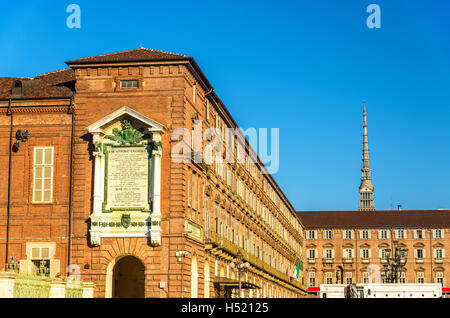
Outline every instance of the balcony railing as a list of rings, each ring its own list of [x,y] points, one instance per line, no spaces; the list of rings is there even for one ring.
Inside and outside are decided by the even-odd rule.
[[[247,261],[252,265],[292,285],[304,291],[307,290],[305,286],[298,281],[294,280],[291,280],[287,274],[283,273],[260,259],[254,256],[218,234],[218,233],[210,231],[210,235],[212,244],[229,253],[233,255],[236,255],[238,251],[241,251],[243,258]]]
[[[308,263],[310,264],[314,264],[316,262],[315,258],[308,258]]]
[[[343,263],[353,263],[354,261],[354,259],[352,258],[343,258]]]
[[[324,258],[322,259],[323,263],[333,263],[334,262],[334,258]]]

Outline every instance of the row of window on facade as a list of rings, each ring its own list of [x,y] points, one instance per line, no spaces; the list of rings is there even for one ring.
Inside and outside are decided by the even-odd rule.
[[[342,251],[342,259],[354,259],[355,255],[354,249],[350,248],[343,248]],[[445,249],[441,248],[434,248],[433,251],[433,259],[443,259],[445,256]],[[361,248],[360,251],[360,259],[368,259],[372,258],[371,249],[369,248]],[[414,252],[414,258],[418,259],[422,259],[426,257],[426,252],[424,248],[415,248],[413,252]],[[335,249],[323,249],[323,258],[328,259],[335,259]],[[307,249],[307,258],[310,260],[314,260],[318,257],[316,249]],[[379,248],[378,251],[378,257],[383,260],[386,256],[386,248]]]
[[[232,191],[236,193],[250,208],[252,210],[272,229],[274,230],[276,234],[284,239],[294,250],[298,250],[299,244],[295,239],[276,217],[272,214],[270,209],[266,207],[260,199],[247,187],[246,187],[244,182],[237,177],[230,167],[225,164],[216,164],[215,169],[217,174],[222,177],[226,184],[230,186]],[[300,226],[294,217],[289,216],[289,212],[283,209],[284,205],[281,205],[281,210],[286,217],[291,223],[296,231],[300,231]],[[270,196],[274,203],[275,201],[272,194],[276,191],[268,191],[269,198]]]
[[[223,143],[228,147],[232,147],[232,153],[237,155],[238,162],[245,162],[245,169],[268,196],[275,205],[292,225],[296,231],[301,232],[301,227],[297,219],[289,210],[289,209],[280,197],[277,192],[264,176],[256,162],[256,154],[247,154],[240,142],[237,142],[231,130],[220,116],[216,116],[216,121],[215,126]],[[251,204],[244,195],[245,188],[234,182],[239,180],[234,174],[228,165],[221,163],[217,163],[215,166],[215,173],[221,177],[232,189],[234,191],[236,187],[239,195],[244,199],[245,199],[247,204]],[[256,205],[253,209],[256,210]]]
[[[311,271],[308,274],[308,287],[314,287],[318,285],[318,281],[316,273],[317,272]],[[333,272],[329,271],[324,273],[323,282],[325,284],[335,284],[336,280]],[[435,272],[434,282],[439,283],[443,286],[445,286],[444,272],[440,271]],[[344,284],[352,284],[356,281],[352,272],[344,272]],[[425,273],[421,271],[416,272],[415,283],[426,283]],[[364,283],[366,284],[371,283],[370,273],[365,271],[360,274],[361,276],[360,283]],[[399,283],[408,283],[405,270],[399,273],[398,280]],[[381,274],[381,282],[385,284],[386,280]]]
[[[391,236],[391,231],[386,229],[377,230],[377,239],[389,239]],[[395,238],[400,239],[404,239],[408,238],[408,231],[404,229],[395,229],[394,232]],[[367,229],[359,230],[359,239],[372,239],[372,231]],[[426,230],[421,229],[414,229],[413,232],[413,239],[424,239]],[[342,230],[342,239],[355,239],[355,230]],[[333,239],[337,231],[333,230],[323,230],[322,235],[322,239]],[[432,238],[444,238],[444,229],[432,229]],[[308,230],[306,234],[306,239],[318,239],[318,230]]]
[[[243,249],[250,254],[262,260],[271,266],[284,273],[288,274],[290,267],[290,262],[262,239],[242,223],[234,218],[230,213],[216,206],[214,214],[214,232],[218,234]],[[198,174],[192,174],[188,182],[188,206],[189,216],[194,222],[198,222],[202,221],[204,225],[204,234],[205,238],[209,238],[210,226],[209,201],[207,197],[204,200],[203,214],[200,209],[199,203],[202,199],[202,193],[200,184],[201,180]]]

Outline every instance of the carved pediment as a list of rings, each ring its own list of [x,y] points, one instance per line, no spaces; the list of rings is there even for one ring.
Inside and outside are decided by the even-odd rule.
[[[419,242],[413,245],[414,248],[422,248],[426,246],[422,243],[420,242]]]
[[[134,127],[141,127],[143,126],[148,127],[148,131],[163,131],[168,129],[161,124],[134,110],[126,106],[125,106],[110,114],[90,125],[87,128],[90,133],[104,133],[107,128],[112,124],[118,122],[125,119],[130,121]]]

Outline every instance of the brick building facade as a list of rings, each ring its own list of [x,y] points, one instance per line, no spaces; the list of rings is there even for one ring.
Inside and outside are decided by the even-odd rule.
[[[399,281],[405,283],[441,283],[444,288],[448,285],[450,264],[446,251],[450,245],[450,210],[442,210],[408,211],[337,211],[301,212],[297,213],[305,227],[305,241],[303,257],[305,261],[305,283],[310,288],[321,284],[352,283],[370,283],[370,269],[378,267],[383,272],[385,249],[393,249],[393,242],[397,241],[399,247],[408,249],[408,257],[405,269],[401,272]]]
[[[215,126],[221,133],[225,127],[236,128],[236,124],[193,58],[183,55],[143,49],[132,50],[67,61],[69,68],[29,78],[0,78],[0,158],[2,182],[0,188],[0,267],[4,266],[12,255],[19,261],[22,272],[33,272],[43,262],[49,267],[51,276],[79,273],[82,280],[95,282],[95,297],[210,297],[229,296],[230,287],[236,287],[236,274],[229,265],[240,250],[251,267],[243,276],[246,288],[244,297],[298,297],[306,292],[300,280],[289,279],[303,250],[303,229],[293,207],[270,175],[262,173],[263,165],[259,160],[252,162],[248,157],[252,152],[244,137],[238,134],[230,138],[220,133],[225,142],[224,148],[243,148],[246,162],[228,164],[176,163],[171,160],[171,150],[178,139],[173,139],[173,131],[178,128],[194,129],[194,122],[202,121],[202,130]],[[105,198],[104,189],[106,135],[119,131],[125,121],[150,135],[152,145],[149,202],[152,210],[126,213],[103,213]]]

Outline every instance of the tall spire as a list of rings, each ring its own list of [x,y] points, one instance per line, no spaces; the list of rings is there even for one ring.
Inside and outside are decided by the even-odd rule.
[[[363,162],[361,182],[359,189],[359,211],[371,211],[375,210],[374,201],[374,188],[372,184],[371,177],[371,170],[369,166],[369,150],[368,146],[367,123],[366,103],[364,100],[363,121],[363,153],[362,160]]]

